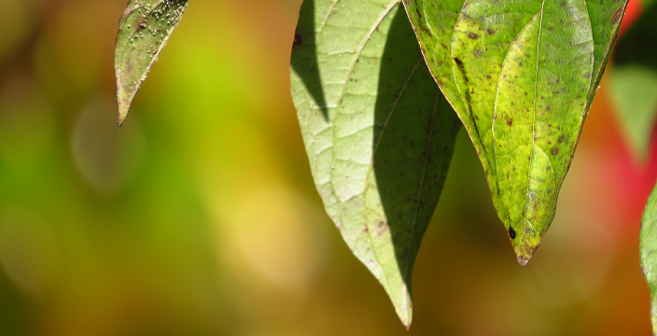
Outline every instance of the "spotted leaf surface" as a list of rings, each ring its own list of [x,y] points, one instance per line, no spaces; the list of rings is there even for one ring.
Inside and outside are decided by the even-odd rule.
[[[117,80],[117,94],[119,109],[119,122],[123,122],[127,116],[134,98],[157,58],[182,16],[187,4],[187,0],[131,0],[121,20],[117,40],[115,56],[115,68]]]
[[[454,139],[459,128],[458,120],[433,81],[422,58],[412,30],[398,0],[306,0],[302,7],[292,54],[292,93],[315,183],[330,217],[357,258],[364,263],[383,286],[403,323],[408,326],[413,318],[410,288],[412,267],[423,235],[436,206],[451,157]]]
[[[640,242],[640,253],[642,268],[651,292],[652,302],[652,318],[653,330],[657,332],[657,187],[653,192],[648,201],[643,215]]]
[[[481,0],[403,0],[432,74],[465,126],[481,160],[499,217],[504,224],[520,263],[524,265],[529,261],[554,217],[559,190],[569,168],[582,125],[599,81],[625,7],[625,1],[607,0],[527,0],[514,1]]]

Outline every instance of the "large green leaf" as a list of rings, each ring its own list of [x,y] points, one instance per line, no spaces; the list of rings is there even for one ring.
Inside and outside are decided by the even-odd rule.
[[[553,219],[559,191],[570,164],[583,123],[598,83],[625,7],[625,1],[605,0],[530,0],[510,1],[488,0],[403,0],[429,67],[446,97],[459,115],[478,153],[487,177],[496,209],[508,232],[519,261],[523,265],[529,261]]]
[[[640,253],[642,268],[650,289],[652,298],[652,318],[653,330],[657,332],[657,188],[655,188],[647,202],[642,221],[642,226],[640,240]]]
[[[648,154],[651,135],[657,116],[657,59],[652,48],[646,47],[657,44],[657,6],[651,5],[632,26],[619,41],[615,54],[613,66],[610,70],[610,91],[622,129],[635,157],[643,162]]]
[[[133,100],[151,68],[182,16],[187,4],[187,0],[131,0],[121,20],[117,40],[115,59],[115,68],[117,80],[117,93],[119,109],[119,122],[122,123],[126,118]]]
[[[376,277],[389,295],[402,322],[408,326],[412,318],[410,287],[412,267],[423,235],[437,203],[451,156],[454,139],[459,127],[458,121],[434,83],[423,61],[411,28],[398,0],[306,0],[303,4],[293,50],[292,92],[314,179],[326,209],[352,251]]]

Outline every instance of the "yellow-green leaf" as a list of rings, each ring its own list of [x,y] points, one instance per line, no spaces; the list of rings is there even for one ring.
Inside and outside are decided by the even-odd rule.
[[[498,214],[508,233],[520,263],[524,265],[529,261],[554,217],[558,194],[570,164],[585,116],[589,108],[625,7],[625,1],[603,0],[533,0],[511,1],[487,0],[403,0],[429,67],[443,92],[461,119],[480,157]]]
[[[421,56],[411,28],[398,0],[306,0],[303,4],[293,50],[292,92],[315,183],[327,211],[356,257],[363,262],[383,286],[403,323],[408,327],[412,318],[411,290],[411,272],[424,232],[436,206],[451,157],[454,139],[459,128],[457,119],[435,85]]]

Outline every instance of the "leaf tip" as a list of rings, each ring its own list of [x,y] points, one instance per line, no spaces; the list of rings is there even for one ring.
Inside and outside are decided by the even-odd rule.
[[[122,126],[127,118],[128,114],[129,114],[134,96],[134,94],[128,94],[125,89],[122,88],[120,84],[117,90],[117,94],[118,112],[117,122],[118,126]]]
[[[538,247],[538,244],[533,244],[528,241],[522,241],[517,244],[514,244],[514,251],[516,255],[518,263],[522,266],[527,266],[532,259]]]
[[[117,121],[117,126],[122,127],[125,122],[126,121],[129,110],[129,107],[126,107],[120,106],[119,109]]]
[[[410,291],[406,285],[400,285],[397,289],[399,290],[393,290],[389,287],[384,285],[384,288],[388,294],[392,302],[396,314],[407,331],[411,328],[413,317],[413,307],[411,295]]]
[[[524,256],[522,255],[518,255],[517,258],[518,263],[522,266],[527,266],[529,262],[531,259],[531,257]]]
[[[410,331],[412,324],[413,316],[412,305],[409,304],[403,311],[398,311],[398,315],[404,327],[407,331]]]

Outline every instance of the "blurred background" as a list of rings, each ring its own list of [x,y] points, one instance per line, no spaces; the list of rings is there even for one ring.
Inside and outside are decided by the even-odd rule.
[[[0,0],[0,279],[0,334],[10,336],[236,335],[243,336],[314,335],[406,335],[382,289],[350,253],[326,215],[315,193],[289,93],[289,56],[299,0],[194,1],[145,85],[124,128],[115,127],[113,51],[117,23],[127,2],[116,0]],[[540,251],[527,268],[518,267],[503,228],[494,214],[480,166],[465,134],[461,134],[443,196],[420,253],[414,276],[415,310],[412,335],[597,335],[649,335],[649,294],[641,275],[638,256],[638,232],[642,207],[657,175],[657,150],[641,163],[630,154],[615,118],[605,79],[590,113],[577,154],[561,195],[557,218]],[[627,17],[638,15],[637,5]]]

